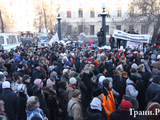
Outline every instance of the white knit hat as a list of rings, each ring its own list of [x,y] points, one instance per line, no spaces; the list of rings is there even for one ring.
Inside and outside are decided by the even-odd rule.
[[[136,69],[136,71],[138,67],[136,63],[133,63],[131,67],[132,68]]]
[[[105,78],[105,76],[100,76],[99,78],[99,82],[101,82],[102,83]]]
[[[117,70],[119,70],[123,69],[123,66],[121,64],[117,66],[116,69]]]
[[[69,79],[69,83],[74,84],[75,84],[77,80],[73,77]]]
[[[160,59],[160,55],[159,56],[158,54],[157,59]]]
[[[68,73],[68,69],[64,69],[63,72],[63,74]]]
[[[10,88],[10,83],[8,81],[4,81],[2,85],[2,87],[3,89],[8,88]]]

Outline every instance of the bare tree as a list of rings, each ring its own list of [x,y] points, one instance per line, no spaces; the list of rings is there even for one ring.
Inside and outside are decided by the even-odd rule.
[[[15,27],[15,23],[16,21],[12,19],[9,18],[9,13],[2,3],[0,1],[0,26],[2,33],[4,33],[6,29],[13,28]]]
[[[149,32],[149,28],[152,27],[153,29],[152,43],[154,43],[160,26],[160,17],[159,8],[160,10],[159,3],[160,5],[159,0],[132,0],[132,1],[129,5],[129,7],[128,12],[129,10],[127,21],[129,21],[135,23],[141,24],[144,25],[145,28],[144,29],[145,32],[143,33],[148,34]]]

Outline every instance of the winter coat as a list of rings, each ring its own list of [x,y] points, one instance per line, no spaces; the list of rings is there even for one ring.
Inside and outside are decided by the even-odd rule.
[[[127,86],[126,87],[126,95],[128,95],[136,99],[138,95],[138,92],[134,86],[133,87],[134,82],[132,80],[131,81],[129,77],[126,82]]]
[[[159,62],[155,62],[151,65],[153,66],[152,71],[152,76],[153,76],[158,72],[160,71],[160,66]]]
[[[33,94],[33,89],[31,83],[26,83],[28,82],[23,81],[23,84],[25,84],[27,88],[27,94],[30,96],[34,95]]]
[[[80,73],[83,68],[85,67],[86,63],[82,62],[81,64],[80,62],[80,68],[79,66],[78,72]]]
[[[16,83],[15,81],[12,85],[11,83],[11,88],[14,93],[16,91],[18,86],[20,83],[19,84],[17,80]]]
[[[57,112],[60,100],[58,98],[56,92],[52,89],[48,87],[45,87],[43,88],[44,92],[44,98],[47,104],[47,106],[49,110],[50,117],[49,120],[56,120],[57,116]]]
[[[98,42],[102,42],[103,40],[103,33],[104,35],[103,31],[99,31],[97,34],[98,40]]]
[[[67,104],[69,102],[72,97],[72,93],[73,89],[76,89],[74,88],[69,84],[66,90],[66,96]]]
[[[34,116],[37,116],[41,118],[43,120],[44,120],[45,115],[44,114],[42,109],[38,108],[34,108],[34,109],[30,111],[27,109],[26,108],[27,120],[32,120],[30,119]]]
[[[17,72],[21,78],[22,76],[23,78],[24,72],[24,71],[19,69],[18,67],[19,70]]]
[[[31,80],[31,84],[33,85],[35,79],[39,78],[42,79],[43,78],[44,79],[46,77],[44,73],[40,70],[36,69],[34,69],[32,73]]]
[[[48,110],[46,101],[44,99],[42,96],[43,95],[37,94],[34,95],[37,96],[39,98],[40,106],[39,108],[41,108],[48,119],[49,118],[50,118],[49,110]]]
[[[87,119],[90,120],[106,120],[107,118],[107,116],[102,105],[102,103],[100,99],[96,97],[94,98],[93,99],[91,103],[90,102],[90,106],[91,107],[87,108]]]
[[[17,95],[14,93],[10,91],[12,90],[8,89],[4,89],[1,95],[0,94],[0,99],[4,101],[5,105],[5,112],[7,115],[9,119],[10,120],[16,119],[17,105]]]
[[[119,110],[114,111],[116,112],[111,113],[110,118],[110,120],[139,120],[139,118],[133,117],[134,116],[130,115],[130,111],[126,110],[121,110],[123,109]]]
[[[147,71],[148,72],[144,72],[138,71],[138,72],[141,76],[143,81],[145,82],[147,88],[149,81],[150,77],[151,79],[152,74],[151,73]]]
[[[72,98],[69,102],[67,108],[68,116],[75,118],[73,119],[76,120],[84,120],[84,119],[81,106],[81,100],[76,98]],[[72,110],[71,108],[72,105]],[[74,104],[75,103],[77,104]]]
[[[79,88],[81,92],[81,100],[86,100],[85,93],[87,92],[87,88],[83,81],[82,80],[78,80],[77,83],[78,90]]]
[[[111,120],[109,118],[110,114],[116,110],[116,107],[114,97],[112,91],[110,91],[106,97],[103,93],[103,101],[102,106],[103,104],[104,109],[106,112],[108,119],[109,120]],[[107,115],[107,111],[109,111],[108,113]]]
[[[27,118],[25,108],[26,110],[26,106],[27,98],[25,94],[21,92],[19,92],[18,101],[17,100],[18,108],[18,120],[26,120]]]
[[[146,91],[146,101],[147,103],[152,102],[158,102],[160,105],[160,98],[159,100],[160,96],[160,84],[155,83],[151,83],[148,87]]]
[[[61,81],[66,81],[64,82],[68,84],[69,83],[69,79],[64,76],[62,76],[61,79]]]

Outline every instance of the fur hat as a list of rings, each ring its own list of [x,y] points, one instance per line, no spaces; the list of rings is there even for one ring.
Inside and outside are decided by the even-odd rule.
[[[27,109],[31,111],[32,110],[33,110],[35,106],[39,101],[38,97],[34,96],[32,96],[28,98],[27,101],[27,106],[26,104]]]
[[[132,103],[129,101],[126,100],[124,101],[119,105],[122,106],[123,109],[127,109],[132,107]]]
[[[101,82],[102,83],[105,78],[105,76],[100,76],[99,78],[99,82]]]
[[[135,84],[136,82],[139,78],[137,76],[133,75],[132,75],[130,76],[130,80],[134,82]]]
[[[145,68],[144,64],[140,64],[137,69],[138,71],[142,71],[144,68],[145,70]]]
[[[119,70],[123,69],[123,66],[121,64],[117,66],[116,69],[117,70]]]
[[[75,84],[77,80],[73,77],[69,79],[69,83],[71,84]]]
[[[66,73],[68,73],[68,69],[64,69],[63,71],[63,75]]]
[[[52,79],[55,79],[57,75],[58,74],[54,71],[52,71],[50,75],[51,80]]]
[[[122,73],[122,77],[123,75],[127,75],[128,77],[128,73],[125,71],[123,71]]]
[[[102,89],[98,88],[94,90],[93,93],[93,97],[96,97],[102,94]]]
[[[73,89],[72,92],[72,97],[76,98],[79,94],[80,96],[80,91],[77,89]]]
[[[148,103],[147,107],[147,111],[152,111],[152,115],[148,115],[149,120],[150,119],[159,120],[160,116],[160,112],[158,112],[158,114],[155,113],[156,109],[160,109],[160,104],[156,102],[150,102],[152,103]],[[154,114],[154,115],[153,116],[153,114]]]
[[[3,89],[8,88],[10,88],[10,83],[8,81],[4,81],[2,85],[2,87]]]
[[[133,63],[131,67],[132,68],[136,69],[136,71],[138,67],[136,63]]]

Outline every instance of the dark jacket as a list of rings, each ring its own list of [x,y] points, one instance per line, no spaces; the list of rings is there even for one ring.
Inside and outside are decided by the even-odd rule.
[[[0,96],[0,99],[4,101],[5,105],[5,112],[9,118],[9,120],[15,120],[16,118],[17,104],[17,95],[14,93],[10,91],[12,90],[8,89],[4,89],[4,90]]]
[[[152,74],[149,72],[148,71],[143,73],[144,72],[139,71],[138,72],[141,76],[143,81],[145,82],[147,88],[149,81],[150,77],[151,79]]]
[[[27,88],[27,94],[30,96],[34,95],[33,94],[33,89],[31,83],[23,82],[23,84],[25,84]]]
[[[160,96],[160,84],[155,83],[151,83],[148,87],[146,91],[146,101],[147,103],[152,102],[158,102],[160,105],[160,98],[159,100]]]
[[[18,73],[20,77],[23,77],[24,73],[24,71],[23,70],[20,70],[16,72]]]
[[[42,79],[43,78],[44,79],[46,77],[44,73],[40,70],[36,69],[34,69],[32,73],[31,80],[31,84],[33,85],[35,79],[39,78]]]
[[[103,37],[104,33],[103,33],[102,29],[97,33],[98,41],[98,42],[102,42],[103,41]]]
[[[118,110],[112,113],[111,112],[110,119],[111,120],[139,120],[139,119],[135,117],[135,119],[131,114],[130,116],[130,111],[124,110],[120,109],[122,110]]]
[[[49,110],[48,110],[46,101],[44,99],[42,96],[43,95],[37,94],[34,95],[37,96],[39,98],[40,106],[41,110],[42,109],[44,114],[45,114],[47,118],[50,118]]]
[[[18,119],[16,120],[26,120],[27,116],[26,115],[26,111],[25,113],[27,99],[26,95],[24,93],[20,92],[18,98],[17,105],[18,103]]]
[[[80,62],[80,68],[79,66],[78,72],[80,73],[83,68],[85,67],[86,63],[82,62],[81,64]]]

